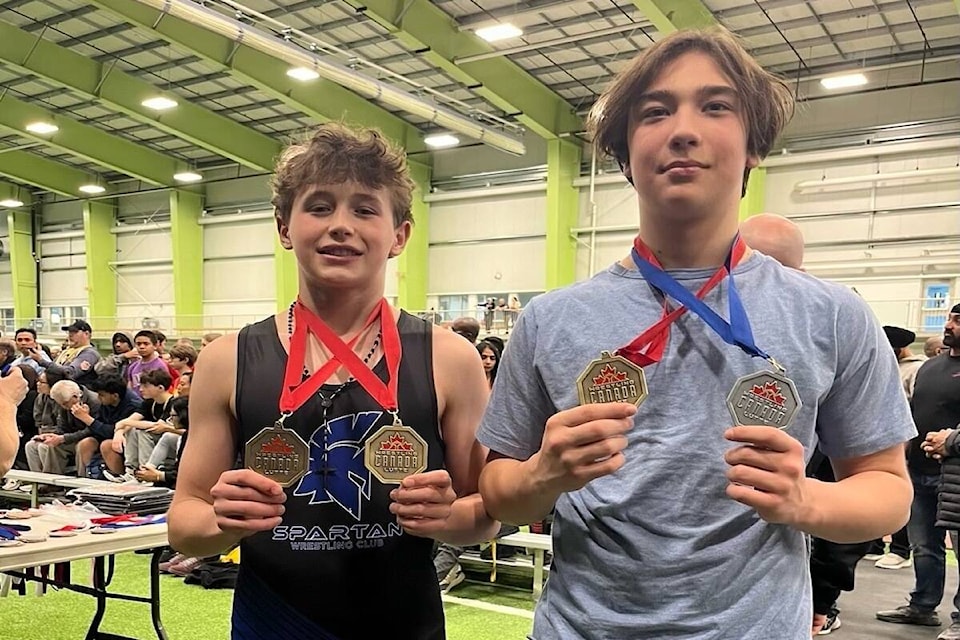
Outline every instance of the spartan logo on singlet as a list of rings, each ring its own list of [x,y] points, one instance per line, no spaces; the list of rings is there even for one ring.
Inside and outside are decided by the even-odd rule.
[[[312,433],[309,443],[310,453],[309,470],[293,491],[294,496],[309,496],[310,505],[336,503],[357,520],[361,520],[363,502],[370,499],[371,482],[370,473],[364,465],[364,448],[362,444],[383,414],[377,410],[339,417],[328,422],[329,433],[327,440],[327,469],[323,469],[323,424]]]

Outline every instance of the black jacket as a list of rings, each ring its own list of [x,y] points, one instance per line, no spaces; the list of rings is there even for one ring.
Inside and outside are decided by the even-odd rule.
[[[941,471],[941,479],[939,488],[936,526],[951,530],[960,530],[960,429],[955,429],[948,436],[945,443],[946,454],[942,460]]]

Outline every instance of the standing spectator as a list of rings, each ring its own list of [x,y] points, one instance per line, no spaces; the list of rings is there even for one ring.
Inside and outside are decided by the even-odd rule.
[[[95,370],[98,375],[102,375],[110,373],[116,373],[122,378],[126,379],[126,372],[131,362],[139,358],[139,353],[134,347],[133,342],[127,334],[120,332],[115,332],[111,339],[113,351],[112,355],[102,358],[95,366]]]
[[[476,318],[468,317],[461,317],[454,320],[451,327],[452,331],[465,338],[472,344],[476,343],[480,330],[479,322]]]
[[[492,342],[485,340],[478,343],[476,346],[482,362],[489,388],[493,388],[494,383],[501,355],[501,350]]]
[[[927,339],[924,344],[924,354],[929,358],[937,357],[944,349],[944,344],[941,336],[934,336]]]
[[[960,422],[960,303],[950,310],[945,326],[943,343],[949,352],[925,361],[917,373],[913,394],[910,404],[919,436],[911,441],[908,452],[908,467],[913,482],[914,496],[908,528],[913,554],[915,587],[910,596],[909,604],[877,613],[875,617],[886,622],[939,627],[940,620],[936,610],[942,601],[945,585],[945,529],[939,525],[937,515],[941,481],[940,461],[926,457],[927,452],[942,446],[945,439],[944,430],[955,429]],[[950,627],[938,636],[938,640],[960,640],[960,588],[954,596]],[[935,444],[923,444],[931,440]]]
[[[37,335],[34,329],[25,327],[17,330],[15,334],[15,340],[17,348],[21,354],[13,363],[13,365],[25,365],[31,367],[38,375],[42,372],[42,368],[39,362],[51,363],[51,359],[42,349],[37,343],[36,339]],[[39,358],[39,361],[33,358],[35,352]]]

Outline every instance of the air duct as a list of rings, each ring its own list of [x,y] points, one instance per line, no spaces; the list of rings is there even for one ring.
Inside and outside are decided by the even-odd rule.
[[[184,20],[227,38],[239,45],[247,46],[297,67],[311,69],[323,78],[336,83],[369,99],[374,99],[422,119],[438,127],[457,132],[503,151],[518,155],[526,153],[523,142],[498,130],[487,127],[468,117],[418,98],[395,87],[359,73],[348,67],[319,58],[316,54],[259,29],[229,18],[190,0],[137,0],[141,4],[152,7],[164,14]]]

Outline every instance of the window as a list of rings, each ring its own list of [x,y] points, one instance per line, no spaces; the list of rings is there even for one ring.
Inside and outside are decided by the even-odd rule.
[[[922,307],[922,331],[936,333],[940,331],[947,319],[947,310],[949,302],[950,285],[944,283],[926,284]]]
[[[462,316],[475,316],[476,310],[469,306],[469,296],[465,295],[441,295],[438,299],[438,311],[441,317],[441,322],[450,322]]]

